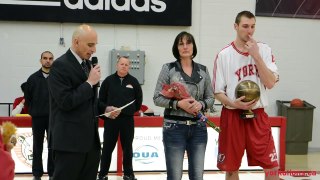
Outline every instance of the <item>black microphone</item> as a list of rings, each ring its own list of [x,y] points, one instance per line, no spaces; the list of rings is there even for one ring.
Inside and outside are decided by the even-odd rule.
[[[98,58],[96,57],[92,57],[91,62],[93,67],[95,67],[98,63]]]
[[[92,57],[91,61],[92,67],[95,67],[98,63],[98,58],[96,57]],[[100,80],[98,83],[93,86],[100,87]]]

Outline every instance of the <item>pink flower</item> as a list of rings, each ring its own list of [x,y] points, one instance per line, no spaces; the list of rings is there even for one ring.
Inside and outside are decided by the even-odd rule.
[[[165,97],[171,99],[181,100],[182,99],[190,98],[191,96],[183,84],[178,82],[174,82],[170,84],[163,84],[161,94]],[[211,127],[219,133],[221,131],[219,127],[214,124],[216,123],[211,122],[200,110],[197,115],[197,116],[200,120],[204,121]]]
[[[162,89],[161,94],[167,98],[179,100],[191,97],[190,95],[187,91],[184,85],[178,82],[174,82],[170,84],[163,84],[163,88]]]

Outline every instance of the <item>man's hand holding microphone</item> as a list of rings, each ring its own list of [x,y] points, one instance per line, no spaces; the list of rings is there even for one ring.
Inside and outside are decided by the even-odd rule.
[[[100,68],[100,64],[99,66],[97,57],[92,57],[91,63],[92,65],[88,78],[87,82],[93,87],[94,85],[99,84],[101,76]]]

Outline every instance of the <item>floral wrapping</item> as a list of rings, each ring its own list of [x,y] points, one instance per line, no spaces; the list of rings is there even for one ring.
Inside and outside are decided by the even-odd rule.
[[[187,91],[184,85],[178,82],[174,82],[170,84],[163,84],[161,94],[165,97],[171,99],[181,100],[182,99],[189,98],[190,96],[190,95]],[[207,124],[219,133],[221,131],[220,129],[216,124],[209,120],[208,119],[200,110],[197,115],[197,119],[198,118],[202,121],[206,122]]]

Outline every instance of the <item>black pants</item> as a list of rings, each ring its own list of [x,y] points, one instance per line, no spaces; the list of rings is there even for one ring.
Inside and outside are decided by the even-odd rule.
[[[37,176],[40,177],[44,174],[43,167],[43,161],[42,157],[44,140],[45,136],[45,131],[48,135],[48,131],[49,117],[32,117],[32,122],[33,142],[33,153],[32,166],[32,170],[33,176]],[[54,166],[52,158],[52,152],[51,148],[48,148],[47,168],[48,174],[50,176],[53,176]]]
[[[132,144],[134,136],[134,121],[133,116],[129,116],[131,117],[122,117],[112,120],[109,119],[105,120],[104,125],[104,139],[100,166],[100,170],[99,177],[102,177],[107,175],[110,167],[112,154],[118,139],[119,134],[120,132],[120,140],[123,152],[123,163],[124,175],[133,175],[132,160],[133,153]]]
[[[85,153],[77,152],[73,152],[59,151],[55,150],[53,155],[56,167],[55,170],[53,178],[55,180],[95,180],[96,178],[99,164],[100,156],[100,147],[94,146],[93,147],[90,151]]]

